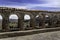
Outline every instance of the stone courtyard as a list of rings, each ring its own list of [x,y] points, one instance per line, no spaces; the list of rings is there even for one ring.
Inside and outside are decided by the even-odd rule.
[[[60,31],[55,31],[53,32],[49,32],[36,34],[23,36],[20,36],[8,38],[4,38],[0,39],[1,40],[60,40]]]

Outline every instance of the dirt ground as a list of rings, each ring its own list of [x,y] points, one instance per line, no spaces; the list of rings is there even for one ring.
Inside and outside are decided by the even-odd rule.
[[[36,34],[31,35],[21,36],[16,37],[6,38],[0,39],[1,40],[60,40],[60,31],[56,31],[54,32],[49,32]]]

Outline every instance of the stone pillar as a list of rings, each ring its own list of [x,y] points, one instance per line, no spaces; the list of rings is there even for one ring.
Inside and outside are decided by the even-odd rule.
[[[43,24],[43,19],[40,15],[39,17],[39,28],[42,28]]]
[[[42,22],[42,28],[45,28],[45,14],[42,14],[43,17]]]
[[[51,27],[56,27],[57,20],[57,16],[55,15],[53,15],[51,21]]]
[[[35,28],[35,23],[36,25],[35,18],[36,17],[31,18],[30,23],[30,25],[31,29]]]
[[[4,17],[2,21],[2,30],[5,31],[9,31],[9,17]]]
[[[18,24],[19,30],[25,30],[23,28],[24,26],[23,22],[23,18],[19,18],[18,20]]]

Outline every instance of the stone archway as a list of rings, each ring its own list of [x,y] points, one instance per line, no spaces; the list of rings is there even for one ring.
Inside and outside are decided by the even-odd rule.
[[[38,14],[35,18],[36,26],[36,28],[39,28],[39,24],[40,18],[39,20],[39,16]]]
[[[18,28],[18,16],[15,14],[11,14],[9,17],[9,26],[10,30],[18,30],[19,26]]]
[[[39,14],[38,14],[35,16],[36,28],[42,28],[43,22],[43,15]]]
[[[25,29],[29,29],[30,27],[30,19],[31,19],[30,15],[26,14],[24,16],[24,25]]]
[[[20,12],[12,12],[8,15],[10,15],[14,14],[18,16],[18,24],[17,22],[18,26],[18,30],[23,30],[23,18]]]
[[[48,28],[50,27],[50,15],[46,14],[45,17],[45,27]]]
[[[55,23],[56,21],[55,27],[60,27],[60,14],[56,14],[54,18],[55,18]]]
[[[24,15],[29,15],[30,18],[30,20],[29,20],[29,26],[30,26],[29,28],[26,29],[33,29],[33,27],[35,27],[35,25],[34,25],[35,23],[34,23],[35,18],[34,18],[34,15],[32,13],[29,13],[29,12],[24,13]],[[33,23],[34,23],[34,24]]]

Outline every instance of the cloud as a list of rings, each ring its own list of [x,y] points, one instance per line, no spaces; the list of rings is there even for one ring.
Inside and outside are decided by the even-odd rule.
[[[29,20],[30,18],[30,16],[29,15],[25,15],[24,18],[24,20]]]
[[[16,0],[14,1],[11,0],[11,1],[4,1],[4,3],[1,5],[0,6],[5,6],[5,7],[14,7],[14,8],[20,8],[20,9],[33,9],[34,8],[40,7],[41,8],[42,7],[43,10],[43,6],[45,8],[47,7],[48,8],[49,7],[50,9],[47,9],[47,10],[50,10],[52,8],[52,10],[60,10],[60,0],[35,0],[35,1],[33,1],[33,3],[32,3],[32,0],[29,0],[29,1],[26,0],[24,3],[22,1],[24,0],[21,0],[21,2],[20,1],[18,2],[18,1],[16,2]],[[40,2],[39,4],[38,2]],[[30,2],[29,2],[30,1]],[[42,3],[41,3],[42,2]],[[38,3],[38,4],[37,3]],[[55,8],[55,9],[54,9]],[[58,8],[59,8],[59,9]]]
[[[23,9],[27,9],[27,7],[25,6],[20,6],[16,5],[18,6],[14,5],[0,5],[0,7],[8,7],[12,8]]]
[[[56,7],[60,7],[60,0],[39,0],[37,1],[42,1],[47,2],[45,3],[49,6]]]
[[[9,16],[9,19],[18,19],[18,16],[14,14],[13,14]]]
[[[39,7],[34,7],[30,9],[37,10],[43,10],[54,11],[60,11],[60,8],[48,7],[41,7],[37,6]]]
[[[55,11],[60,11],[60,0],[18,0],[20,1],[16,0],[0,0],[0,6],[3,7],[9,7],[22,9],[35,10],[42,10]],[[27,15],[26,18],[27,20],[27,16],[29,20],[29,17]],[[12,19],[16,17],[14,17],[12,16]],[[1,16],[0,17],[2,20]],[[16,18],[16,19],[17,19],[18,18]]]

